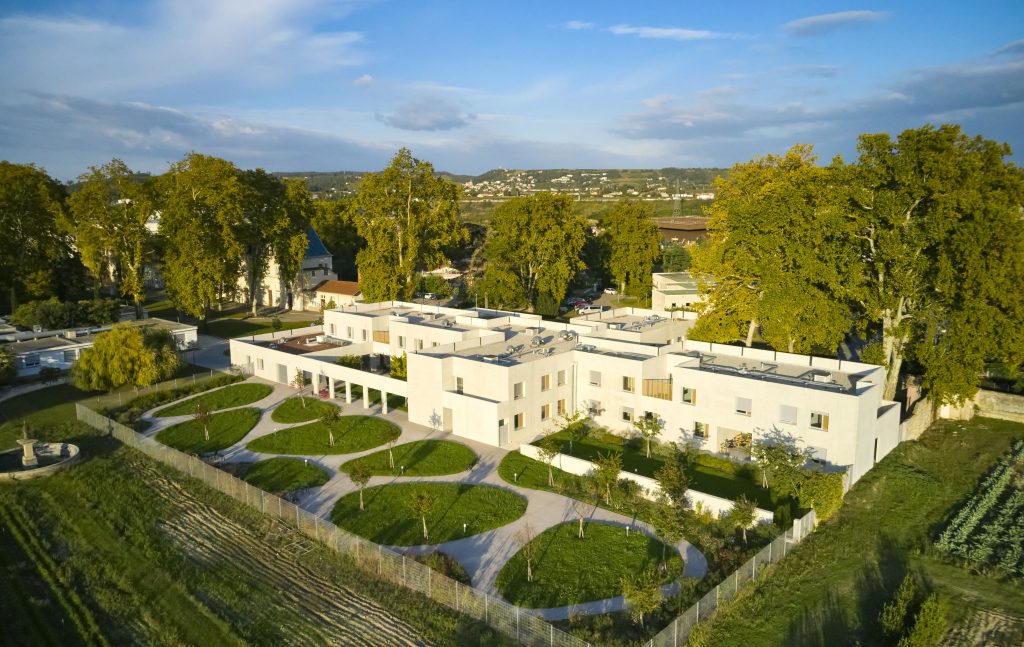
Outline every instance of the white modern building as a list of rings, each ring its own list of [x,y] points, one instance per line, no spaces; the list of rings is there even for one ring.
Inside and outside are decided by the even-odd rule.
[[[686,271],[681,272],[659,273],[652,273],[652,296],[651,307],[656,310],[665,310],[686,308],[693,309],[702,299],[696,280]]]
[[[357,303],[324,313],[324,326],[301,331],[230,340],[233,364],[252,364],[255,376],[290,384],[300,370],[323,396],[354,402],[354,393],[361,391],[365,408],[370,390],[382,392],[385,410],[389,395],[406,398],[409,421],[492,445],[514,448],[558,427],[560,415],[584,409],[598,425],[628,433],[637,417],[655,417],[663,423],[662,441],[688,442],[713,452],[743,433],[754,437],[791,436],[825,466],[849,471],[855,481],[898,442],[898,406],[882,400],[883,368],[874,365],[685,340],[696,314],[623,308],[572,319],[569,323],[546,321],[538,315],[482,309],[457,309],[401,302]],[[391,356],[407,355],[407,380],[391,378],[384,368]],[[370,356],[367,371],[338,364],[342,355]]]

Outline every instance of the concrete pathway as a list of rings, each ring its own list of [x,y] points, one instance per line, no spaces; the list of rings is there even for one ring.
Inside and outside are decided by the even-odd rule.
[[[16,397],[20,395],[62,384],[70,382],[68,376],[62,376],[48,382],[40,382],[15,386],[4,389],[0,392],[0,402]]]
[[[427,477],[405,477],[377,476],[371,478],[368,487],[399,482],[460,482],[492,485],[518,494],[527,500],[527,509],[522,517],[504,526],[445,543],[407,547],[391,547],[398,552],[421,554],[439,550],[455,558],[470,575],[474,587],[500,597],[496,587],[497,576],[501,569],[521,548],[520,537],[528,524],[534,536],[558,524],[577,521],[572,499],[550,492],[519,487],[506,482],[498,475],[498,466],[508,451],[409,422],[404,412],[395,409],[382,417],[380,405],[365,409],[360,399],[349,405],[343,405],[343,415],[373,415],[391,421],[402,430],[398,443],[429,439],[448,440],[466,445],[478,455],[478,461],[471,470],[455,474]],[[340,468],[341,464],[354,458],[380,451],[383,447],[376,447],[365,451],[338,455],[293,456],[316,464],[328,472],[330,479],[325,485],[298,493],[296,503],[305,510],[327,520],[338,499],[359,489]],[[274,387],[274,391],[263,400],[244,406],[260,408],[265,415],[238,444],[221,452],[221,460],[228,462],[249,462],[279,456],[250,451],[244,446],[255,439],[282,429],[309,423],[282,424],[274,422],[268,413],[284,400],[295,395],[295,390],[287,386],[258,379],[250,379]],[[595,614],[623,610],[626,606],[622,596],[564,607],[529,610],[548,620],[565,620],[572,614]],[[585,520],[632,528],[654,537],[654,530],[647,524],[624,515],[593,506],[588,508]],[[683,577],[703,577],[707,572],[707,562],[703,554],[689,542],[682,540],[676,545],[685,562]],[[147,435],[192,417],[179,416],[171,418],[152,418]],[[678,588],[678,581],[662,586],[663,594],[672,595]]]
[[[189,358],[192,363],[206,368],[217,369],[226,369],[231,365],[230,357],[223,353],[229,348],[228,340],[210,335],[200,334],[198,337],[198,349],[189,352],[193,355]]]

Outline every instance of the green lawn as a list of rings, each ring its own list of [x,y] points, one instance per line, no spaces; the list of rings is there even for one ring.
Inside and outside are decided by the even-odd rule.
[[[320,422],[284,429],[256,439],[247,444],[247,448],[256,452],[271,454],[311,455],[342,454],[358,452],[373,448],[399,437],[400,429],[391,422],[376,417],[364,416],[342,416],[336,424],[334,431],[334,446],[329,445],[329,434],[327,428]]]
[[[389,410],[398,410],[407,411],[407,405],[406,398],[402,396],[394,394],[388,394],[388,404]],[[381,391],[377,389],[369,389],[369,405],[378,405],[381,401]],[[351,387],[353,403],[361,399],[363,390],[361,385],[354,385]]]
[[[365,511],[359,512],[359,493],[352,493],[341,498],[336,504],[331,515],[332,521],[338,526],[378,543],[399,546],[412,546],[426,543],[437,544],[490,530],[518,519],[526,511],[526,499],[500,487],[454,483],[421,483],[399,483],[367,488],[364,492]],[[435,498],[433,508],[427,518],[429,541],[424,543],[421,521],[408,507],[409,499],[417,492],[427,492]]]
[[[562,452],[586,460],[595,460],[600,454],[621,453],[624,471],[629,471],[652,478],[664,463],[664,459],[656,454],[647,459],[644,442],[635,447],[620,437],[610,434],[602,434],[600,438],[592,437],[573,443],[573,451],[569,453],[569,435],[564,432],[559,432],[552,435]],[[698,464],[690,467],[688,471],[694,490],[732,500],[744,495],[757,502],[758,507],[772,511],[784,502],[747,476],[734,475],[712,467]]]
[[[310,421],[319,419],[321,415],[333,409],[337,410],[337,407],[316,397],[303,396],[301,400],[297,397],[288,398],[274,409],[271,416],[272,420],[279,423],[294,423]]]
[[[463,444],[451,441],[433,440],[423,440],[398,445],[393,448],[395,469],[390,468],[388,450],[382,450],[347,462],[341,465],[341,471],[350,472],[355,464],[367,465],[374,475],[423,476],[453,474],[470,469],[477,460],[476,454]]]
[[[310,464],[301,459],[276,457],[251,464],[245,471],[241,478],[252,485],[272,494],[282,495],[296,490],[324,485],[331,477],[325,470],[314,464]]]
[[[74,402],[95,395],[83,392],[68,384],[61,384],[17,396],[0,403],[0,450],[16,447],[16,440],[20,437],[23,420],[28,422],[30,436],[41,440],[50,441],[59,439],[62,435],[64,426],[77,423]]]
[[[223,318],[210,321],[206,324],[206,334],[227,339],[230,338],[245,337],[275,332],[271,319],[263,318],[258,318],[251,320],[247,320],[232,318]],[[282,321],[281,331],[308,327],[314,325],[315,320],[291,321]]]
[[[210,411],[214,411],[236,407],[256,402],[268,396],[273,392],[273,388],[269,385],[254,383],[242,383],[224,387],[190,399],[184,400],[158,410],[153,413],[154,417],[167,417],[194,414],[199,403],[204,403]]]
[[[907,571],[920,572],[934,588],[952,598],[954,610],[976,605],[1024,616],[1024,583],[976,574],[929,555],[929,546],[961,502],[970,496],[980,478],[1017,438],[1024,437],[1023,424],[979,418],[967,423],[946,421],[936,424],[916,442],[902,443],[854,486],[837,516],[824,524],[766,577],[736,602],[719,611],[713,623],[698,630],[707,644],[754,645],[881,644],[877,619],[882,606],[893,594]]]
[[[585,538],[578,539],[578,523],[574,521],[550,527],[531,541],[535,554],[533,561],[533,582],[528,582],[526,561],[521,550],[498,573],[497,588],[506,599],[520,606],[531,608],[558,607],[622,595],[621,578],[651,568],[657,569],[661,561],[663,543],[641,532],[633,531],[628,536],[622,527],[599,523],[584,523]],[[670,581],[681,575],[683,563],[677,550],[667,546],[667,569],[662,582]]]
[[[205,439],[203,426],[194,420],[188,420],[158,432],[156,438],[159,442],[184,452],[200,454],[224,449],[236,444],[257,424],[261,416],[261,410],[254,408],[242,408],[218,413],[211,415],[208,424],[209,440]]]

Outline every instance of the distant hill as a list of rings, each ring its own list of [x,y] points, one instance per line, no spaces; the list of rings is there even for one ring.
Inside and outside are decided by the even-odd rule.
[[[616,199],[627,197],[665,200],[681,195],[685,198],[709,190],[715,178],[726,175],[727,169],[711,168],[664,168],[660,169],[548,169],[526,170],[493,169],[477,176],[438,173],[464,186],[466,200],[503,198],[545,191],[550,191],[575,195],[582,199]],[[350,171],[331,172],[279,172],[274,174],[283,177],[297,177],[305,179],[311,192],[322,198],[338,197],[355,194],[364,172]]]

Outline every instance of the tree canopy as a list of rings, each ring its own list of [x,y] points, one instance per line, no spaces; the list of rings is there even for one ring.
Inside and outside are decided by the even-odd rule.
[[[408,149],[402,148],[381,173],[369,174],[363,178],[356,201],[357,209],[355,220],[358,233],[366,242],[366,246],[357,253],[357,263],[361,278],[361,290],[366,301],[382,301],[411,298],[415,292],[417,272],[436,268],[446,263],[445,248],[463,242],[469,235],[458,219],[458,204],[462,188],[446,178],[435,175],[431,163],[414,158]]]
[[[83,390],[112,390],[122,386],[142,387],[170,377],[178,367],[179,360],[173,335],[165,330],[152,328],[144,331],[136,326],[121,324],[97,336],[92,347],[83,351],[81,356],[72,369],[72,380],[75,386]]]
[[[657,225],[652,218],[654,211],[653,205],[633,200],[625,200],[617,202],[603,222],[609,250],[608,264],[610,272],[623,293],[635,296],[646,297],[650,295],[652,282],[652,273],[654,266],[662,255],[660,244],[661,236]]]

